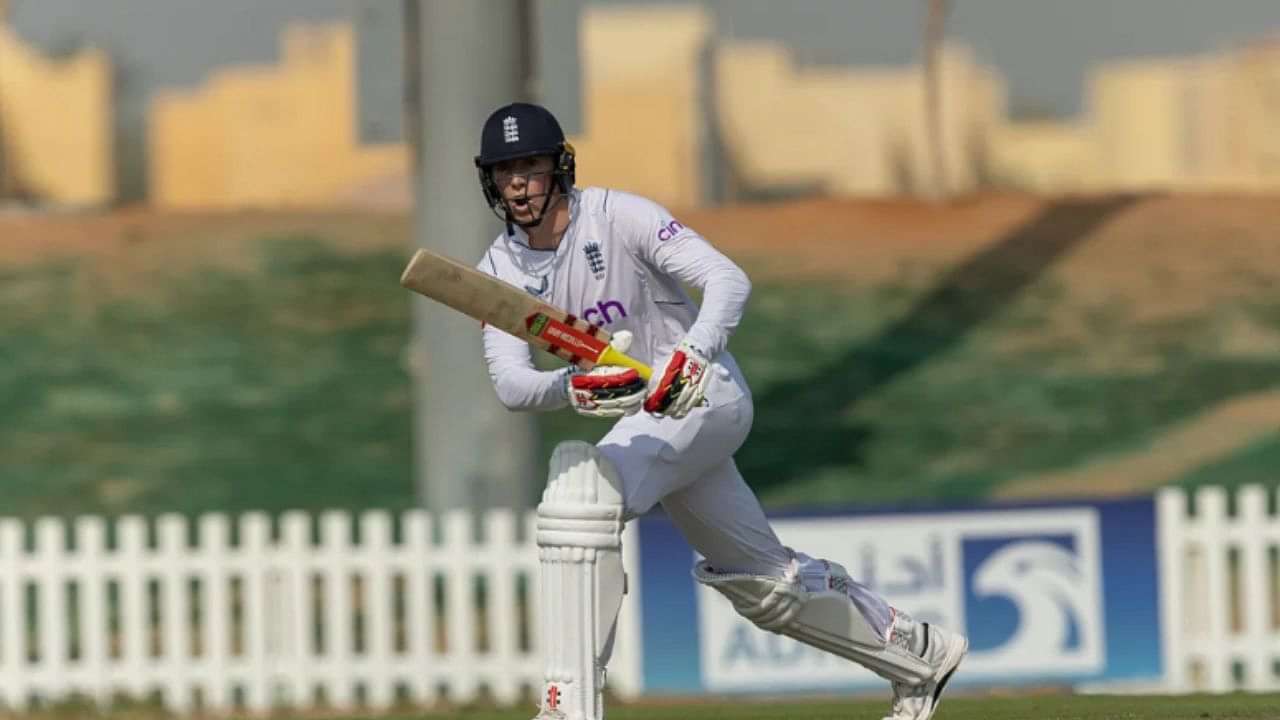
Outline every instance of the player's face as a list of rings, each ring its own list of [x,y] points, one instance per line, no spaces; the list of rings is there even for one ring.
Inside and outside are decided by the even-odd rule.
[[[552,186],[552,178],[553,160],[546,155],[505,161],[495,164],[492,173],[504,200],[514,219],[518,223],[531,221],[545,211]]]

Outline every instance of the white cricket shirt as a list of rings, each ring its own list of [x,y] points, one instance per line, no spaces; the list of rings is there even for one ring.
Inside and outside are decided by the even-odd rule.
[[[591,187],[573,190],[569,198],[571,221],[556,250],[530,249],[526,232],[514,225],[514,235],[500,234],[477,265],[480,270],[610,331],[629,330],[635,337],[628,354],[652,366],[664,359],[684,337],[740,379],[736,364],[724,348],[733,329],[739,324],[751,284],[743,271],[693,230],[684,226],[660,205],[640,196],[609,189]],[[519,410],[551,410],[569,403],[564,379],[568,369],[541,372],[535,368],[528,343],[488,325],[483,331],[485,358],[499,399],[509,408]],[[681,281],[702,291],[701,310],[682,290]]]

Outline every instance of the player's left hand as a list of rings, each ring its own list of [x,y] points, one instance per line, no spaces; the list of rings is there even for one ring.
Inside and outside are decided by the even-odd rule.
[[[710,378],[710,362],[704,353],[684,339],[661,366],[661,370],[653,374],[649,381],[648,396],[643,407],[647,412],[661,414],[675,418],[684,417],[694,408],[703,403],[706,386]]]
[[[598,366],[584,374],[571,374],[569,380],[569,391],[572,408],[580,415],[601,418],[617,418],[638,412],[645,399],[646,384],[635,369],[610,366]]]
[[[639,411],[645,399],[646,385],[635,369],[622,367],[601,365],[584,374],[572,373],[568,376],[568,389],[571,406],[580,415],[599,418],[616,418],[633,414]],[[624,353],[629,349],[634,337],[630,331],[622,330],[613,335],[611,342],[614,348]]]

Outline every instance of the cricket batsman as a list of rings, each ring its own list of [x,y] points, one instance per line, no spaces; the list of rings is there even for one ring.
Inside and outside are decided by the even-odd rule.
[[[841,565],[785,547],[771,528],[758,501],[738,471],[732,457],[747,436],[754,415],[750,389],[726,345],[741,317],[752,286],[743,270],[652,200],[607,188],[575,188],[575,155],[555,117],[545,107],[517,102],[497,109],[483,125],[476,165],[485,201],[506,225],[478,264],[480,270],[612,332],[615,346],[654,368],[647,382],[633,369],[602,365],[584,373],[570,367],[547,372],[535,368],[528,343],[488,325],[483,332],[485,360],[500,402],[513,411],[550,411],[568,406],[581,415],[615,421],[611,429],[597,445],[577,441],[561,443],[552,454],[547,485],[537,511],[545,674],[537,720],[603,720],[602,690],[625,584],[620,550],[623,524],[659,504],[702,558],[692,570],[696,579],[725,595],[736,611],[755,624],[862,665],[892,683],[892,708],[886,720],[926,720],[934,716],[941,694],[967,652],[967,638],[913,618],[849,576]],[[682,290],[683,282],[703,292],[700,308]]]

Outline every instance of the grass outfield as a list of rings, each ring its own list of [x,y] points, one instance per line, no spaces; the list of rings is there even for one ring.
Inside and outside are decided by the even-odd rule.
[[[1047,696],[1008,698],[948,698],[940,707],[935,720],[1218,720],[1280,718],[1280,695],[1232,695],[1228,696],[1151,697],[1135,696]],[[735,704],[727,702],[656,707],[619,707],[608,711],[608,720],[879,720],[888,708],[886,700],[850,702],[802,702],[782,704],[760,703]],[[420,716],[420,720],[448,717],[464,720],[529,720],[533,713],[526,709],[499,712],[482,711]]]

